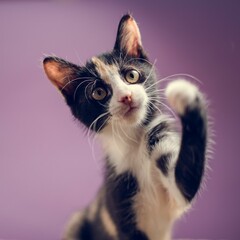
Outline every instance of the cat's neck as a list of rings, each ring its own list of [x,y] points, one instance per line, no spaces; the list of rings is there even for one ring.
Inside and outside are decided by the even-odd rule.
[[[99,137],[103,147],[103,149],[106,155],[112,155],[113,153],[116,155],[120,155],[131,150],[132,149],[136,149],[136,147],[140,145],[139,144],[144,128],[140,126],[136,127],[126,126],[128,125],[122,125],[114,124],[106,127],[102,133],[98,135],[100,136]]]
[[[106,127],[99,136],[103,146],[107,144],[115,145],[119,147],[121,146],[125,148],[132,147],[139,144],[140,136],[142,136],[142,131],[143,133],[144,129],[142,126],[138,126],[134,127],[126,125],[120,125],[116,123],[117,124],[113,124]]]
[[[115,167],[116,172],[119,174],[123,172],[131,169],[132,170],[136,169],[135,165],[137,164],[137,160],[139,160],[139,156],[143,156],[142,152],[144,148],[141,146],[143,142],[142,140],[144,135],[143,132],[146,130],[142,126],[136,127],[113,125],[115,126],[108,126],[99,136],[102,146],[104,152],[107,157],[107,159],[111,165]]]

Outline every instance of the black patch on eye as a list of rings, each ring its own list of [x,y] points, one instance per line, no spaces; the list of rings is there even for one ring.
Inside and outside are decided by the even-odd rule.
[[[157,161],[157,166],[162,172],[166,177],[168,174],[168,172],[169,162],[172,156],[169,152],[168,154],[164,154],[160,156],[160,157]]]
[[[104,82],[98,79],[91,78],[85,78],[81,81],[75,86],[75,90],[71,97],[72,97],[72,101],[70,105],[71,110],[74,116],[82,122],[85,126],[90,127],[94,131],[100,131],[107,123],[107,119],[109,118],[108,107],[108,103],[111,97],[111,90],[109,86],[104,85]],[[99,101],[94,100],[91,95],[94,88],[98,86],[108,90],[108,94],[103,100]],[[93,123],[96,119],[96,121],[93,125]],[[97,120],[98,116],[100,118]]]

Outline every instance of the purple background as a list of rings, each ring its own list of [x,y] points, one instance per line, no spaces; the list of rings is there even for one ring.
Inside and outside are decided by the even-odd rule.
[[[113,47],[118,22],[121,16],[129,10],[135,17],[141,28],[143,43],[152,60],[158,58],[157,65],[161,78],[176,73],[187,73],[195,76],[203,82],[202,88],[211,101],[211,114],[215,120],[216,144],[213,158],[210,163],[212,170],[208,172],[206,187],[190,212],[177,223],[174,237],[221,239],[240,239],[240,188],[239,133],[240,111],[239,102],[240,72],[240,1],[203,0],[199,1],[188,0],[176,1],[141,1],[90,1],[84,1],[0,1],[0,150],[0,237],[7,239],[32,240],[59,239],[65,222],[73,211],[86,205],[93,197],[101,181],[101,154],[95,145],[95,161],[92,156],[91,149],[80,127],[73,120],[59,93],[50,84],[44,75],[40,60],[44,53],[53,53],[76,63],[84,62],[88,58]]]

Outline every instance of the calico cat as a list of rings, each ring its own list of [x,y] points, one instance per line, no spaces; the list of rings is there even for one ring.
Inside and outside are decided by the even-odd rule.
[[[207,118],[205,101],[202,94],[195,85],[183,79],[174,81],[168,84],[165,93],[169,104],[179,117],[182,125],[182,135],[176,131],[173,120],[162,113],[160,93],[157,87],[157,80],[153,65],[149,60],[143,49],[139,29],[133,17],[128,14],[122,17],[118,27],[116,42],[112,51],[92,58],[82,67],[59,58],[51,56],[45,58],[43,62],[45,72],[49,79],[62,93],[75,118],[89,129],[97,134],[102,144],[103,150],[106,156],[104,166],[104,182],[95,199],[86,209],[73,215],[64,235],[63,240],[171,240],[171,231],[174,221],[184,213],[190,206],[200,187],[205,169],[207,142]]]

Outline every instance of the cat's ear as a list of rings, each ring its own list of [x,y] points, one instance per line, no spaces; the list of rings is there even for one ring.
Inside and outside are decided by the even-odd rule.
[[[76,73],[80,67],[76,65],[64,60],[60,58],[49,56],[51,57],[46,57],[43,61],[43,65],[45,72],[47,76],[54,86],[56,86],[61,92],[64,96],[71,95],[71,93],[73,89],[73,85],[71,84],[71,80],[75,79]]]
[[[120,21],[118,28],[116,40],[114,48],[114,50],[117,50],[123,52],[128,55],[139,58],[148,58],[143,50],[141,39],[141,35],[138,26],[136,22],[132,16],[128,14],[125,14]]]

